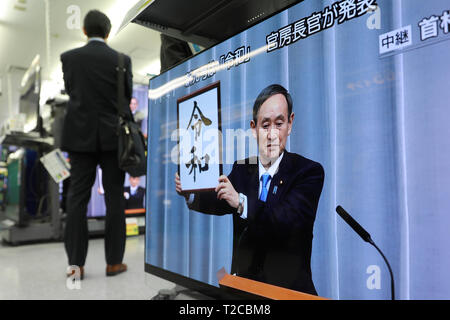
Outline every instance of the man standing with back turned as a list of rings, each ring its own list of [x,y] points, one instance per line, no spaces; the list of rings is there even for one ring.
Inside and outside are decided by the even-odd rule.
[[[117,151],[118,145],[117,129],[119,124],[117,106],[118,52],[109,47],[106,43],[111,27],[109,18],[98,10],[92,10],[85,16],[83,30],[89,42],[83,47],[65,52],[61,56],[66,91],[70,97],[67,109],[62,136],[62,149],[68,151],[71,164],[71,181],[68,193],[65,238],[65,247],[70,268],[79,268],[81,279],[84,275],[84,266],[87,254],[88,246],[87,206],[90,200],[91,190],[96,178],[96,170],[98,163],[103,171],[102,182],[105,192],[106,215],[105,226],[105,240],[106,276],[112,276],[124,272],[128,267],[122,263],[125,249],[126,231],[123,194],[125,173],[119,168]],[[127,116],[132,117],[128,106],[132,93],[131,59],[126,55],[123,62],[126,69],[124,82],[126,106],[119,106],[127,111]],[[75,273],[75,269],[68,270],[68,276]]]
[[[253,108],[253,119],[250,123],[253,135],[258,141],[258,157],[234,163],[231,173],[220,177],[215,192],[208,192],[185,195],[189,208],[203,213],[219,215],[233,214],[233,252],[231,273],[247,278],[311,294],[317,294],[312,279],[310,264],[314,221],[324,180],[324,172],[321,164],[285,150],[287,139],[291,132],[294,118],[292,98],[286,89],[280,85],[274,84],[263,89],[256,99]],[[180,180],[176,173],[175,182],[177,192],[181,194],[182,188]]]

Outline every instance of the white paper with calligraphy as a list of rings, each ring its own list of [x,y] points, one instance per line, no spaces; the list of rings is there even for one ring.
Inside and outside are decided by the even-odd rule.
[[[216,83],[178,100],[178,119],[179,141],[179,174],[183,191],[204,191],[214,189],[218,183],[218,179],[222,172],[221,161],[221,136],[219,132],[220,128],[220,90],[219,83]]]

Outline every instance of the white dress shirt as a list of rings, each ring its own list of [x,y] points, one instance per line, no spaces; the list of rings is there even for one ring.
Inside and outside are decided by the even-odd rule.
[[[133,196],[134,196],[139,186],[134,187],[130,185],[130,195]]]
[[[100,37],[90,37],[92,38],[88,38],[88,42],[94,41],[98,41],[106,43],[104,39]]]

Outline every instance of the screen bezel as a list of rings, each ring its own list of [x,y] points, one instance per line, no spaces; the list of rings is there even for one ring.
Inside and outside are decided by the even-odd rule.
[[[237,35],[246,31],[261,23],[282,12],[294,6],[299,4],[305,0],[297,0],[284,8],[274,12],[266,17],[262,20],[257,21],[251,24],[247,27],[244,29],[237,32],[224,40],[205,48],[201,51],[197,52],[191,56],[187,57],[180,61],[175,64],[169,68],[166,69],[158,75],[156,75],[150,78],[149,82],[153,81],[152,80],[157,78],[178,66],[195,57],[200,54],[229,40]]]

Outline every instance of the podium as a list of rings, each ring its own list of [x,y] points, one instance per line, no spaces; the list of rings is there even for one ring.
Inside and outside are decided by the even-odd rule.
[[[255,296],[265,299],[280,300],[330,300],[326,298],[280,287],[273,285],[228,274],[223,267],[222,269],[217,272],[220,287],[227,289],[228,291],[235,292],[240,295],[246,294],[250,297]]]

